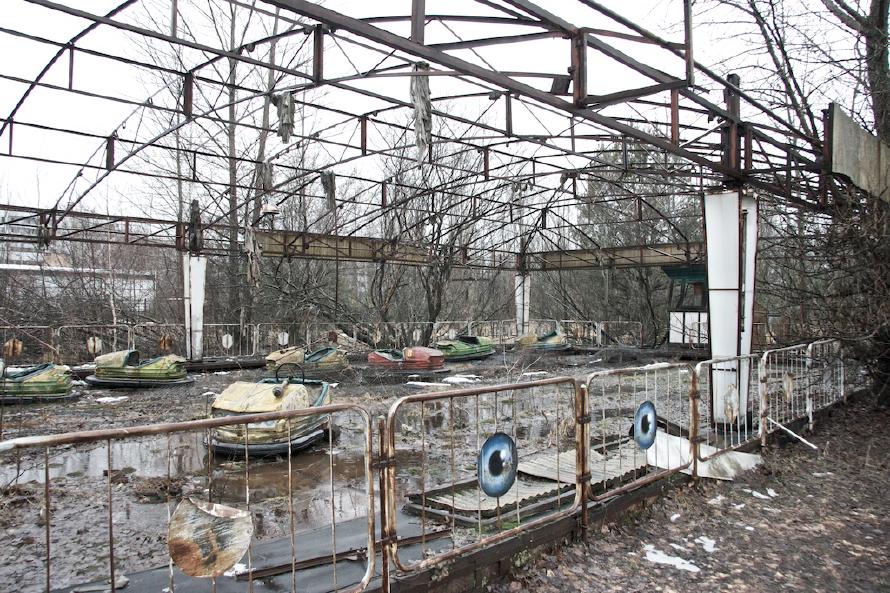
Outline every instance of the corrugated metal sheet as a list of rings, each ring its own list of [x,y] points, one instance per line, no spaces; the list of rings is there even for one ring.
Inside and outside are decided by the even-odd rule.
[[[555,482],[549,481],[518,478],[512,488],[503,496],[499,498],[493,498],[486,495],[477,487],[468,488],[455,492],[453,501],[451,493],[447,493],[427,498],[427,501],[449,507],[459,512],[493,511],[497,509],[499,500],[501,505],[514,504],[518,501],[520,505],[527,501],[548,495],[555,496],[557,488]],[[566,494],[567,499],[572,494]]]
[[[591,482],[594,486],[599,482],[613,480],[631,472],[640,470],[646,466],[646,456],[632,443],[628,443],[613,451],[608,451],[605,456],[592,449],[589,454],[591,473]],[[563,451],[558,457],[555,453],[540,454],[521,461],[518,469],[520,473],[550,480],[574,484],[576,479],[575,460],[575,450]]]
[[[497,510],[499,500],[502,505],[523,504],[534,499],[556,497],[558,489],[575,484],[575,452],[573,448],[558,455],[554,452],[535,455],[520,461],[518,469],[519,476],[511,489],[499,499],[488,497],[478,487],[462,488],[455,491],[453,500],[450,492],[426,497],[427,502],[453,509],[457,512],[488,512]],[[590,450],[591,485],[595,486],[602,482],[611,482],[646,467],[646,455],[633,443],[628,443],[603,455],[594,450]],[[574,496],[571,491],[564,496]]]

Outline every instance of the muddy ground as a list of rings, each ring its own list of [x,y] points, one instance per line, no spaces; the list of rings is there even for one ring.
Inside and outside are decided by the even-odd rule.
[[[245,370],[217,371],[193,374],[195,382],[189,385],[166,388],[131,390],[89,388],[80,382],[74,388],[83,394],[79,399],[61,404],[55,403],[0,407],[2,411],[0,435],[4,439],[41,434],[47,434],[166,422],[184,421],[207,417],[212,398],[233,381],[253,381],[263,375],[264,369]],[[566,374],[579,377],[593,371],[618,366],[649,363],[653,358],[629,353],[596,354],[553,354],[517,357],[511,352],[499,353],[480,361],[447,364],[446,373],[419,378],[416,382],[438,383],[452,375],[476,375],[481,384],[503,383]],[[338,383],[334,393],[334,401],[361,404],[375,415],[384,413],[396,398],[423,390],[423,385],[409,385],[410,376],[392,376],[380,379],[365,377],[365,364],[356,364],[359,373],[332,377],[327,380]],[[106,398],[128,398],[115,402],[105,402]],[[451,387],[466,386],[454,383]]]
[[[617,523],[595,526],[589,545],[577,544],[547,552],[518,569],[513,579],[490,586],[495,593],[589,591],[729,591],[890,592],[890,434],[887,430],[890,411],[875,408],[872,396],[863,396],[821,422],[807,438],[822,450],[818,454],[800,443],[771,447],[764,452],[764,465],[730,482],[707,481],[673,490]]]
[[[249,466],[242,460],[208,459],[203,434],[185,433],[113,442],[111,449],[111,491],[116,563],[119,572],[131,572],[167,564],[166,527],[170,513],[183,495],[239,505],[246,503],[248,479],[257,540],[280,537],[288,532],[290,499],[301,529],[331,523],[333,498],[337,522],[367,514],[360,430],[356,421],[341,419],[339,437],[292,458],[289,483],[287,459],[252,460]],[[51,578],[53,588],[87,582],[106,575],[109,562],[108,537],[108,447],[101,443],[53,448],[49,456]],[[3,408],[3,438],[189,420],[207,417],[212,398],[233,381],[258,379],[262,369],[197,373],[194,384],[172,388],[129,390],[84,389],[80,399],[63,403],[10,406]],[[31,450],[0,455],[0,527],[8,560],[0,564],[0,583],[16,583],[19,591],[38,591],[44,586],[47,513],[44,494],[44,452]],[[465,375],[474,383],[409,385],[405,376],[383,383],[358,383],[354,377],[344,377],[334,391],[334,401],[360,403],[375,415],[384,413],[397,397],[430,389],[501,383],[564,375],[580,377],[595,370],[634,363],[591,354],[547,356],[518,360],[511,355],[498,354],[484,361],[451,365],[449,372],[427,380],[441,384],[448,376]],[[419,488],[420,468],[409,468],[399,483],[405,491]],[[570,398],[565,397],[562,404],[571,406]]]

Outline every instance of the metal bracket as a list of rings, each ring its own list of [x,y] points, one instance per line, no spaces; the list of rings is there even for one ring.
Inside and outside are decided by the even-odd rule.
[[[576,417],[576,422],[579,424],[588,424],[590,423],[592,419],[591,414],[587,414],[579,416]]]

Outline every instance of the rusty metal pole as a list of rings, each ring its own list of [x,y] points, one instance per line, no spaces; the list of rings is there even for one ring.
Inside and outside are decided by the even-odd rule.
[[[410,39],[417,43],[424,44],[425,14],[425,0],[412,0],[411,29],[411,34]]]
[[[767,446],[768,391],[767,374],[767,358],[770,352],[766,352],[760,360],[758,369],[759,379],[760,401],[760,424],[759,429],[760,435],[760,444],[762,449]]]
[[[49,462],[50,458],[49,447],[46,447],[44,453],[44,485],[45,507],[45,537],[46,559],[46,593],[51,593],[51,525],[50,480],[50,475]]]
[[[694,85],[694,78],[695,66],[693,50],[693,44],[692,4],[692,0],[684,0],[684,41],[685,49],[684,53],[686,72],[686,84],[690,87]]]
[[[586,104],[587,94],[587,57],[586,53],[587,45],[587,33],[580,32],[572,37],[571,58],[572,94],[573,101],[576,106],[582,106]]]
[[[112,439],[107,439],[107,492],[108,514],[108,526],[109,552],[110,582],[110,587],[111,593],[115,593],[116,588],[115,583],[115,566],[114,543],[113,516],[113,492],[112,487],[113,465],[112,449],[111,447]]]
[[[381,551],[381,589],[384,593],[388,593],[390,589],[389,574],[389,562],[388,535],[386,507],[386,480],[384,474],[385,470],[383,462],[386,449],[385,428],[385,418],[382,416],[378,418],[378,439],[379,445],[377,469],[379,478],[380,515]]]
[[[698,382],[698,376],[694,369],[690,369],[691,378],[690,383],[690,391],[689,395],[690,401],[690,425],[689,429],[690,437],[690,444],[692,456],[692,477],[693,481],[697,480],[698,476],[699,438],[699,404],[700,396]]]
[[[590,420],[587,385],[576,380],[575,389],[575,403],[576,425],[575,435],[576,455],[576,487],[580,489],[580,494],[581,531],[582,541],[587,542],[589,522],[587,501],[589,484],[591,477],[589,466],[589,434]]]

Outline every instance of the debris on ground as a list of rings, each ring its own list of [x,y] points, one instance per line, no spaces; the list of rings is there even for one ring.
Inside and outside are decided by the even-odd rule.
[[[873,450],[890,451],[890,434],[872,429],[890,422],[890,411],[875,408],[873,397],[864,397],[838,409],[816,425],[816,431],[806,437],[819,445],[832,441],[829,453],[820,455],[801,444],[772,445],[763,452],[763,467],[737,475],[735,482],[704,481],[670,490],[638,511],[625,513],[624,519],[592,529],[589,544],[578,543],[546,552],[521,567],[511,579],[489,586],[494,593],[530,591],[536,593],[654,591],[696,591],[767,592],[780,591],[835,592],[880,592],[890,590],[890,499],[890,453],[864,463],[870,441]]]

